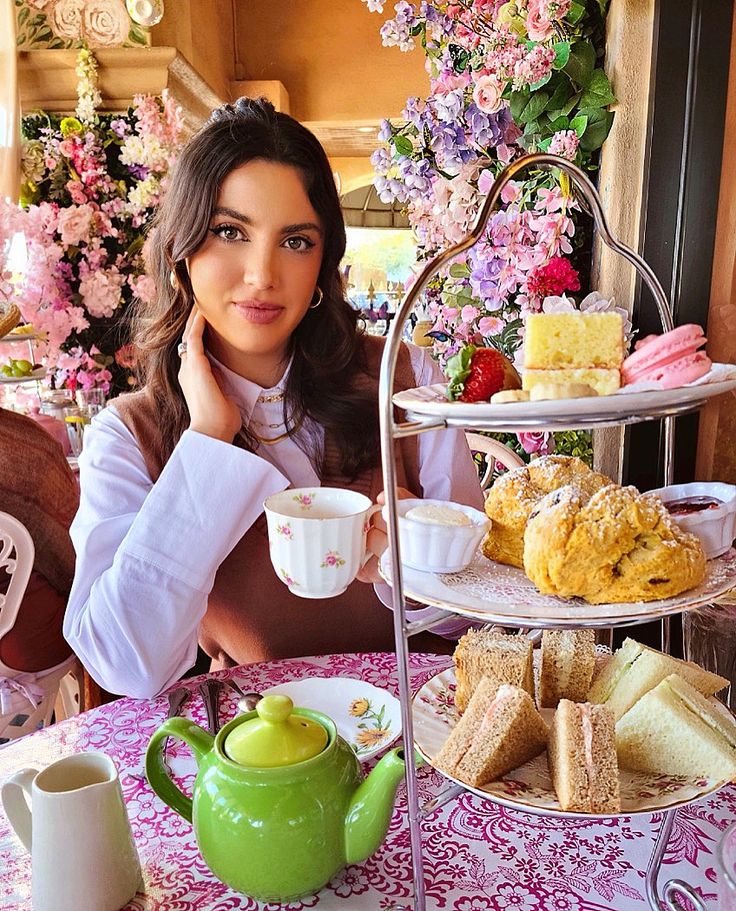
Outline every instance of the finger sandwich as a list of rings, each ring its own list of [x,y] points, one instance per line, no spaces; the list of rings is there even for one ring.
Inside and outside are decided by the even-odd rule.
[[[704,696],[712,695],[727,686],[729,681],[692,663],[671,657],[628,638],[594,680],[588,695],[589,702],[606,705],[618,720],[646,693],[658,685],[663,679],[672,674],[677,674]]]
[[[555,791],[561,808],[565,811],[606,814],[620,812],[620,794],[613,713],[603,706],[561,699],[551,725],[548,746],[548,763]]]
[[[524,636],[507,635],[497,632],[471,629],[460,639],[453,655],[457,685],[455,696],[455,704],[459,715],[465,711],[472,695],[483,677],[487,677],[498,687],[503,684],[510,684],[525,689],[533,698],[534,690],[533,665],[532,661],[533,643]]]
[[[546,746],[548,734],[547,726],[535,706],[532,696],[524,689],[506,684],[499,686],[492,678],[484,677],[477,686],[464,713],[433,762],[434,767],[474,787],[479,787],[502,776],[540,754]]]
[[[671,674],[644,695],[616,724],[616,742],[619,762],[622,767],[635,770],[691,777],[703,777],[726,781],[736,781],[736,722],[728,710],[716,701],[707,699],[693,686],[677,674]]]
[[[538,703],[540,707],[555,707],[562,698],[577,702],[585,702],[590,687],[595,667],[595,635],[593,630],[545,630],[542,635],[541,650],[541,664],[538,693]]]

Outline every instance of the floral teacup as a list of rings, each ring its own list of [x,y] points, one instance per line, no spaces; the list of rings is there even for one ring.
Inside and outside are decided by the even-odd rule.
[[[366,552],[366,537],[372,515],[380,509],[362,494],[345,489],[324,487],[289,489],[271,496],[263,503],[267,518],[271,561],[277,574],[293,593],[301,597],[318,599],[334,597],[345,591],[369,556]]]

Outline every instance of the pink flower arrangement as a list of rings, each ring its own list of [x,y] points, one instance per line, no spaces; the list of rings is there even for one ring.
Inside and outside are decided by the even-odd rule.
[[[153,282],[144,274],[143,241],[179,147],[182,124],[181,113],[165,91],[162,99],[138,95],[130,112],[125,116],[97,115],[96,61],[89,51],[82,50],[78,64],[80,102],[76,117],[61,118],[41,113],[24,118],[22,209],[0,205],[0,239],[21,231],[25,237],[28,261],[23,273],[14,277],[12,295],[26,321],[48,337],[36,350],[58,386],[70,388],[98,386],[113,394],[130,388],[133,357],[126,334],[129,309],[134,299],[152,300]]]

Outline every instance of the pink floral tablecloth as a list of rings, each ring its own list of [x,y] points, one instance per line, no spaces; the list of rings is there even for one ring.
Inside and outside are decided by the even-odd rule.
[[[472,911],[648,911],[643,877],[662,816],[580,821],[526,815],[466,794],[445,804],[423,821],[427,908]],[[153,793],[141,775],[144,750],[149,738],[166,714],[166,699],[149,701],[124,699],[74,718],[0,749],[0,784],[25,765],[40,767],[79,750],[102,750],[112,757],[118,766],[143,870],[145,888],[125,911],[188,911],[277,909],[232,892],[212,877],[199,855],[190,824],[167,808]],[[293,911],[310,908],[350,911],[396,911],[410,907],[411,879],[408,825],[402,785],[387,840],[377,854],[361,866],[349,866],[317,895],[283,906]],[[721,834],[736,817],[736,788],[729,787],[679,812],[660,878],[680,877],[696,887],[711,908],[717,908],[714,849]],[[229,671],[246,689],[261,690],[282,682],[313,676],[344,676],[357,678],[397,692],[394,654],[363,654],[287,660]],[[30,911],[31,863],[0,810],[0,907],[5,911]],[[446,656],[411,655],[414,688],[448,665]],[[427,767],[418,771],[422,801],[443,790],[445,779]],[[190,786],[194,765],[181,743],[173,747],[172,765]],[[235,712],[236,695],[227,688],[221,695],[222,720],[228,720]],[[194,695],[184,713],[202,724],[206,720],[201,700]],[[196,690],[197,679],[185,683]]]

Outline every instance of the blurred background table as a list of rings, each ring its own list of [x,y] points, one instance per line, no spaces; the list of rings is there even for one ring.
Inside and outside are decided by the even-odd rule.
[[[583,820],[532,816],[463,793],[428,816],[423,823],[428,908],[452,911],[628,911],[647,908],[643,878],[662,815]],[[97,750],[107,753],[117,764],[143,870],[145,889],[127,907],[127,911],[194,911],[276,909],[232,892],[212,876],[199,855],[190,824],[163,805],[141,776],[147,741],[166,716],[166,698],[150,700],[123,699],[77,716],[0,749],[0,784],[24,766],[42,767],[73,752]],[[376,855],[360,866],[349,866],[316,896],[287,904],[290,911],[306,908],[339,909],[346,911],[398,911],[409,906],[411,883],[408,829],[402,784],[387,840]],[[714,849],[721,834],[736,817],[736,788],[730,786],[680,811],[663,866],[662,879],[682,878],[697,888],[710,908],[717,908]],[[233,669],[213,676],[236,678],[245,689],[259,691],[290,680],[330,676],[358,678],[397,693],[394,654],[359,654],[285,660]],[[31,911],[31,863],[0,810],[0,907],[6,911]],[[412,654],[411,665],[414,689],[450,664],[449,657]],[[184,745],[176,741],[170,748],[171,765],[190,792],[195,769],[194,762]],[[422,802],[443,791],[447,781],[427,766],[419,771]],[[204,725],[204,707],[196,691],[200,677],[183,681],[193,692],[183,714]],[[219,696],[222,723],[235,715],[237,695],[226,687]]]

